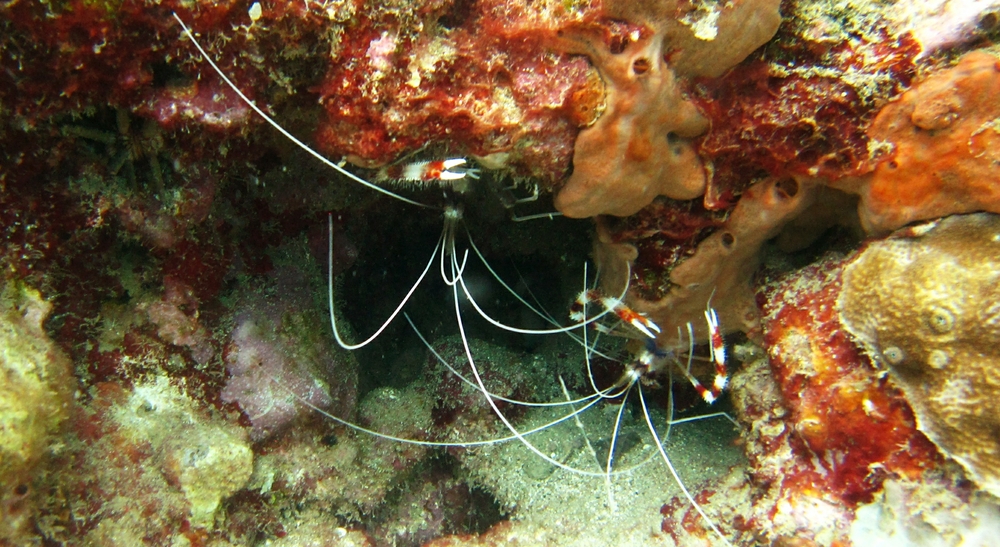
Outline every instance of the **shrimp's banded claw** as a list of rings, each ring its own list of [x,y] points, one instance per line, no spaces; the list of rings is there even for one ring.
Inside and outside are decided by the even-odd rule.
[[[606,311],[613,313],[622,321],[629,324],[647,337],[653,339],[661,332],[661,328],[644,314],[634,311],[618,298],[601,295],[597,290],[586,290],[581,292],[571,306],[569,315],[570,319],[576,322],[582,322],[586,320],[586,306],[593,302],[599,302]]]
[[[450,158],[452,159],[420,161],[384,167],[379,170],[375,178],[378,181],[387,181],[429,183],[437,181],[450,182],[462,180],[466,178],[479,179],[479,169],[467,166],[469,161],[464,158]]]
[[[622,321],[630,324],[649,338],[657,338],[655,333],[659,334],[661,330],[658,325],[643,314],[635,311],[628,307],[618,299],[609,297],[602,298],[602,304],[608,309],[613,311]]]
[[[724,390],[728,382],[728,376],[726,368],[726,352],[724,340],[720,330],[718,317],[716,312],[713,308],[709,308],[705,311],[705,315],[709,330],[710,342],[710,350],[715,367],[715,380],[713,384],[715,391],[720,392]]]
[[[709,404],[714,403],[721,395],[728,383],[728,373],[726,367],[726,353],[724,340],[720,329],[718,316],[714,308],[708,307],[704,313],[709,333],[709,346],[710,354],[715,370],[715,374],[711,388],[705,388],[692,376],[688,373],[689,378],[702,398]]]

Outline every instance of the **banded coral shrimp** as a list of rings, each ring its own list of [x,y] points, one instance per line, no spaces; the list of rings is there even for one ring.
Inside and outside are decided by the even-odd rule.
[[[622,300],[628,287],[618,296],[607,296],[585,287],[574,304],[570,325],[564,325],[505,282],[474,242],[458,206],[444,206],[442,231],[422,271],[389,315],[368,337],[354,344],[339,326],[334,278],[333,217],[329,216],[327,279],[330,322],[338,345],[347,350],[359,350],[375,342],[396,319],[433,268],[448,289],[461,345],[461,366],[440,355],[411,321],[411,326],[437,360],[463,383],[476,391],[505,429],[504,435],[472,440],[430,440],[394,435],[364,426],[329,413],[289,391],[303,405],[349,429],[384,440],[438,449],[491,447],[514,441],[542,461],[569,474],[604,481],[608,509],[614,511],[617,507],[611,481],[645,467],[654,458],[663,462],[680,490],[722,544],[731,544],[684,483],[664,445],[671,427],[687,420],[673,420],[673,406],[668,404],[667,429],[660,433],[641,386],[655,374],[672,371],[674,364],[708,404],[716,400],[726,385],[725,349],[715,312],[708,306],[705,316],[710,334],[709,357],[715,368],[715,379],[706,389],[690,371],[696,353],[693,328],[678,333],[678,351],[661,349],[655,341],[648,341],[634,359],[627,360],[621,377],[609,387],[599,388],[590,362],[595,355],[614,360],[598,346],[598,338],[588,340],[587,327],[596,327],[599,333],[619,334],[630,328],[649,340],[660,330],[654,323],[629,309]],[[583,349],[590,394],[575,397],[562,382],[563,400],[531,401],[501,394],[487,385],[467,330],[467,320],[462,313],[464,305],[473,308],[480,319],[501,330],[522,335],[567,335]],[[595,470],[585,469],[544,449],[530,437],[571,421],[585,432],[581,417],[589,410],[600,407],[603,402],[626,398],[633,390],[637,391],[644,424],[656,449],[626,469],[614,468],[616,447],[627,407],[619,403],[604,463]],[[550,326],[543,328],[518,328],[492,316],[478,301],[467,277],[470,254],[507,293]],[[291,134],[240,91],[239,87],[226,76],[180,18],[174,14],[184,33],[223,81],[265,121],[302,150],[349,179],[393,199],[423,209],[440,209],[378,185],[347,170],[342,164],[331,161]],[[420,185],[449,188],[479,176],[463,157],[418,161],[382,171],[377,179],[414,181]],[[504,408],[556,409],[556,417],[536,426],[524,427]],[[600,465],[601,457],[584,434],[588,452]],[[599,302],[601,310],[588,315],[587,306]],[[468,247],[460,251],[457,242],[464,233]],[[603,322],[614,317],[618,321],[609,327]],[[463,373],[457,368],[467,368],[469,372]]]

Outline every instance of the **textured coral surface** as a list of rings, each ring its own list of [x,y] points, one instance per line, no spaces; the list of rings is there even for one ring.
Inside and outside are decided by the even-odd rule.
[[[788,488],[816,489],[847,504],[870,500],[887,476],[918,477],[923,470],[935,463],[935,451],[916,429],[912,413],[901,394],[887,387],[884,378],[856,346],[841,324],[836,303],[841,290],[843,261],[829,260],[776,281],[767,290],[776,291],[765,296],[764,339],[774,376],[784,397],[785,406],[790,410],[789,425],[818,461],[812,472],[784,478]]]
[[[952,217],[903,230],[887,240],[871,244],[844,272],[844,289],[837,306],[848,331],[860,340],[882,366],[890,367],[892,380],[902,389],[915,412],[919,427],[942,451],[962,464],[979,486],[996,495],[1000,492],[1000,477],[997,473],[1000,447],[993,432],[999,419],[993,401],[997,395],[998,367],[995,342],[1000,334],[1000,306],[996,286],[1000,276],[997,259],[1000,248],[1000,218],[990,213]]]

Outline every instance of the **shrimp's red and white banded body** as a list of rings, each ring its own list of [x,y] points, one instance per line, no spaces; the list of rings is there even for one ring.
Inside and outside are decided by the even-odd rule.
[[[724,340],[720,330],[718,317],[716,312],[712,307],[705,310],[705,315],[709,330],[710,344],[710,351],[715,367],[715,378],[712,391],[715,395],[712,401],[706,400],[711,404],[725,388],[728,382],[728,376],[726,366],[726,352]]]
[[[677,355],[672,351],[659,348],[654,340],[648,340],[646,346],[636,357],[636,361],[644,370],[653,371],[661,369],[670,361],[677,366],[705,402],[711,404],[718,400],[728,383],[728,373],[726,367],[726,357],[725,344],[719,326],[719,322],[717,314],[713,308],[709,308],[704,311],[709,333],[709,345],[710,359],[714,366],[714,378],[709,387],[704,386],[691,372],[690,367],[694,350],[693,330],[689,322],[688,327],[689,345],[686,364],[682,364]]]
[[[571,306],[570,317],[573,321],[582,322],[587,320],[587,305],[596,301],[606,310],[615,314],[622,322],[630,325],[646,337],[645,347],[635,356],[634,361],[623,377],[622,381],[646,375],[660,370],[672,363],[676,365],[699,394],[703,400],[710,404],[718,400],[728,383],[725,343],[720,329],[718,316],[714,308],[708,307],[704,313],[709,335],[709,359],[714,365],[714,376],[713,381],[708,388],[690,373],[690,364],[694,358],[694,337],[692,325],[688,324],[688,333],[689,345],[687,349],[686,364],[681,362],[683,355],[679,357],[674,351],[660,348],[656,342],[656,336],[662,331],[657,324],[643,314],[633,310],[617,298],[606,296],[594,289],[582,291]],[[614,328],[595,322],[593,327],[602,333],[625,335]]]
[[[468,161],[463,158],[449,158],[451,159],[420,161],[383,167],[377,171],[373,181],[380,183],[416,184],[418,185],[447,184],[459,191],[463,191],[468,179],[479,179],[479,170],[471,167],[467,167]]]
[[[598,302],[607,310],[613,313],[622,321],[631,325],[649,338],[655,338],[661,331],[660,327],[642,313],[634,311],[618,298],[602,295],[598,290],[587,290],[580,293],[571,306],[570,317],[573,321],[582,322],[586,320],[586,306],[592,302]]]

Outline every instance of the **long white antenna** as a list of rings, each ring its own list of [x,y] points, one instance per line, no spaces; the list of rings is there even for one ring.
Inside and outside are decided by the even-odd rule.
[[[390,191],[374,184],[348,171],[325,157],[300,140],[285,129],[268,115],[251,100],[231,81],[200,44],[183,21],[176,13],[172,13],[173,17],[179,22],[184,32],[204,58],[229,87],[251,108],[269,124],[294,144],[326,165],[352,180],[374,190],[404,202],[421,207],[435,209],[436,207],[420,203]]]

